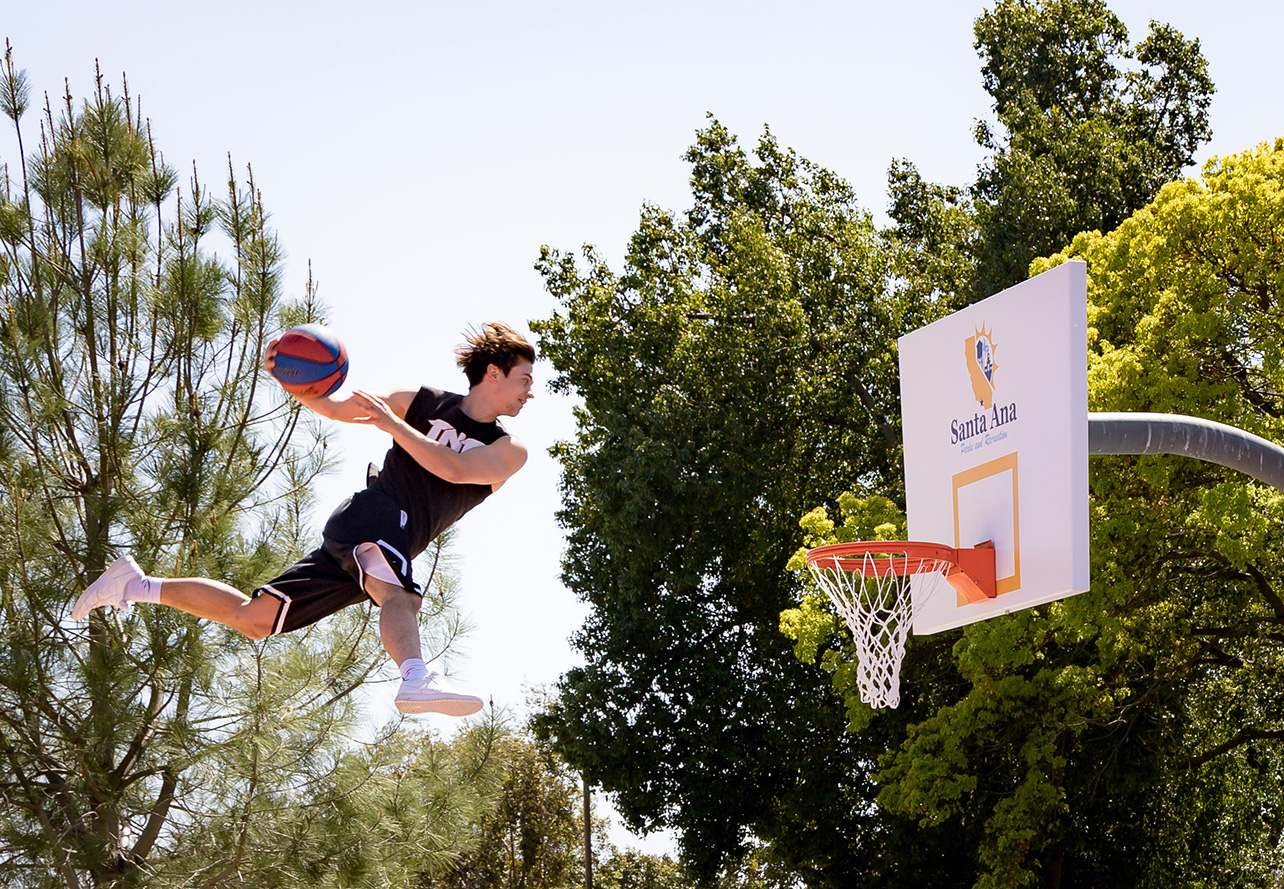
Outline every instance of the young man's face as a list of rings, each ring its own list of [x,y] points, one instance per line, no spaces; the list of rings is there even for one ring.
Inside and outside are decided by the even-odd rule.
[[[490,366],[499,372],[495,382],[494,393],[499,404],[499,416],[516,416],[527,401],[533,398],[533,364],[525,359],[519,359],[506,375],[494,365]]]

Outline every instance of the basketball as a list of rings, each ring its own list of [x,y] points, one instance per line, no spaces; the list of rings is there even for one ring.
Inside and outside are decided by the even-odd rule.
[[[336,335],[320,324],[304,324],[288,330],[279,340],[272,374],[290,394],[303,398],[314,398],[329,395],[338,389],[345,380],[349,363],[345,347]]]

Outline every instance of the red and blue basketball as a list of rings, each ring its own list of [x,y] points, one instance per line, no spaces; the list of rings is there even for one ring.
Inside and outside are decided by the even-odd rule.
[[[331,394],[341,386],[346,376],[349,362],[345,347],[336,335],[320,324],[304,324],[288,330],[278,341],[272,374],[290,394],[303,398],[315,398]]]

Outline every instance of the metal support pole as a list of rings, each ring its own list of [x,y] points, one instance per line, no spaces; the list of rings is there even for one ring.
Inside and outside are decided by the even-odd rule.
[[[590,789],[586,774],[582,776],[583,796],[583,844],[584,866],[584,883],[585,889],[593,889],[592,829]]]
[[[1124,455],[1175,454],[1214,463],[1239,471],[1284,492],[1284,448],[1260,437],[1234,427],[1213,421],[1181,415],[1156,413],[1104,413],[1090,412],[1088,416],[1089,438],[1089,453],[1095,455]]]

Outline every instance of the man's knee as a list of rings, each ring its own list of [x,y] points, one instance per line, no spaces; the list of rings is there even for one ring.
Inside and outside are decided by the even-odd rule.
[[[259,641],[270,636],[274,633],[279,604],[269,597],[258,597],[240,608],[240,613],[232,627],[251,640]]]
[[[272,635],[272,626],[270,622],[262,621],[254,621],[237,628],[240,632],[250,640],[257,641],[264,639]]]
[[[420,610],[422,603],[422,597],[408,591],[403,588],[369,576],[366,580],[366,591],[380,608],[390,608],[407,611],[417,614]]]
[[[395,591],[394,596],[397,607],[402,608],[416,614],[421,610],[422,602],[422,597],[407,591],[399,587]]]

